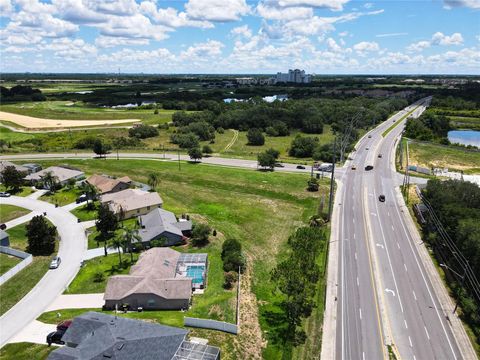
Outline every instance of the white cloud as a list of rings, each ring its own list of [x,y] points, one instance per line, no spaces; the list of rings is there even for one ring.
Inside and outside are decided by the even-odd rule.
[[[450,36],[444,35],[444,34],[440,32],[436,32],[432,37],[431,41],[432,45],[446,45],[444,46],[453,45],[461,45],[463,42],[463,38],[461,34],[459,33],[455,33]]]
[[[205,28],[210,28],[214,27],[212,23],[207,21],[192,20],[188,18],[187,14],[184,12],[179,12],[175,9],[170,7],[166,8],[157,8],[155,2],[151,1],[145,1],[140,4],[140,11],[144,14],[150,17],[155,23],[164,25],[176,28],[185,26]]]
[[[207,42],[201,43],[197,43],[189,47],[186,51],[181,52],[180,57],[182,60],[195,61],[210,61],[210,58],[216,56],[221,55],[224,44],[218,41],[214,40],[208,40]]]
[[[71,59],[87,57],[88,58],[96,55],[97,51],[96,47],[91,44],[85,43],[84,39],[74,39],[65,38],[61,39],[54,39],[51,43],[43,45],[39,45],[38,47],[40,51],[45,50],[54,52],[54,55],[63,59],[67,60]]]
[[[338,45],[334,39],[330,38],[329,37],[326,41],[327,46],[329,49],[329,50],[334,52],[338,52],[342,51],[342,48]]]
[[[381,49],[380,48],[377,42],[369,42],[363,41],[354,45],[353,48],[356,52],[358,55],[363,57],[367,55],[370,52],[377,52]]]
[[[239,20],[243,15],[247,15],[250,11],[250,7],[246,4],[245,0],[231,0],[227,1],[221,0],[190,0],[185,4],[185,8],[187,16],[192,19],[217,22],[226,22]]]
[[[339,11],[343,10],[343,6],[350,1],[348,0],[278,0],[279,4],[284,7],[297,6],[308,6],[318,8],[324,8],[329,9],[333,11]]]
[[[364,6],[364,8],[369,9],[373,7],[375,5],[372,3],[366,3],[362,6]]]
[[[242,36],[246,38],[251,38],[252,36],[252,32],[249,28],[248,25],[244,25],[242,26],[236,27],[232,29],[230,33],[233,35],[238,36]]]
[[[451,9],[457,7],[466,7],[475,9],[479,9],[480,7],[480,1],[478,0],[444,0],[444,7],[447,9]]]
[[[349,35],[349,32],[348,31],[345,31],[341,32],[338,34],[340,37],[344,37]]]
[[[395,37],[408,35],[408,33],[404,32],[398,32],[396,33],[388,33],[378,34],[374,36],[377,37],[382,38],[385,37]]]
[[[259,15],[265,19],[270,20],[290,20],[303,18],[304,19],[313,17],[313,9],[310,7],[281,7],[276,0],[272,1],[270,0],[260,2],[257,6],[256,10]]]
[[[101,48],[106,48],[120,46],[135,46],[148,45],[150,40],[146,39],[139,39],[120,37],[114,37],[99,35],[95,40],[95,45]]]
[[[430,41],[418,41],[420,42],[410,44],[410,45],[406,47],[406,50],[410,52],[420,52],[427,48],[429,48],[431,45]]]
[[[138,4],[133,0],[103,0],[97,2],[97,10],[102,13],[120,16],[128,16],[137,12],[138,10]]]
[[[12,14],[13,10],[13,6],[10,0],[0,0],[0,14],[2,14],[2,16],[8,16]]]

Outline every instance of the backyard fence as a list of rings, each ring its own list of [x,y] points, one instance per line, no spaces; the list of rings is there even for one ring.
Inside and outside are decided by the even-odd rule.
[[[23,259],[22,261],[0,276],[0,285],[4,284],[8,280],[18,273],[32,262],[32,255],[21,251],[10,248],[11,247],[0,246],[0,253],[2,253],[13,256]]]
[[[186,317],[184,319],[184,325],[187,326],[201,328],[217,330],[225,332],[234,334],[238,334],[238,326],[235,324],[214,320]]]

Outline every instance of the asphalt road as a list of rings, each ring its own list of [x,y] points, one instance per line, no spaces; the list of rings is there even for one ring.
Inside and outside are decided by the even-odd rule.
[[[8,198],[1,198],[0,203],[14,205],[29,209],[39,214],[47,211],[47,217],[56,227],[61,240],[58,253],[62,260],[61,264],[57,269],[48,270],[46,274],[29,293],[7,312],[0,317],[0,348],[4,345],[14,336],[45,311],[52,302],[62,293],[78,271],[86,248],[86,239],[84,229],[74,216],[66,209],[58,208],[51,204],[31,198],[12,196]]]
[[[339,359],[388,359],[386,344],[392,344],[401,359],[462,359],[461,355],[446,317],[450,309],[442,309],[419,257],[417,246],[408,230],[397,199],[398,177],[392,165],[396,141],[403,128],[401,124],[393,129],[386,137],[381,137],[384,131],[413,107],[409,107],[390,118],[359,141],[352,160],[346,163],[344,174],[336,178],[342,182],[341,193],[337,194],[335,206],[339,206],[339,223],[333,225],[339,227],[338,293],[335,355]],[[373,163],[374,169],[369,171],[363,170],[366,162]],[[425,109],[420,106],[413,114],[417,116]],[[386,202],[380,202],[378,197],[385,194]],[[356,166],[357,170],[352,170],[352,165]]]

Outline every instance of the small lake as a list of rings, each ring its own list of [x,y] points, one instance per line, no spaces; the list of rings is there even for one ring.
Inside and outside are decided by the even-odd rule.
[[[271,96],[266,96],[262,98],[265,102],[271,103],[277,100],[279,101],[283,101],[288,100],[288,96],[286,95],[273,95]],[[246,99],[228,98],[226,98],[222,100],[226,103],[236,102],[240,102],[247,101]]]
[[[454,130],[448,132],[448,138],[451,143],[458,143],[464,145],[471,145],[480,148],[480,131],[470,130]]]

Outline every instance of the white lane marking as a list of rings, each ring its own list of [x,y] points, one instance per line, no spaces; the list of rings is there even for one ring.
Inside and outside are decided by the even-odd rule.
[[[362,352],[362,359],[365,360],[365,352]]]
[[[360,307],[359,309],[359,315],[361,321],[362,319],[362,311]]]
[[[393,224],[391,227],[394,232],[394,229]]]
[[[424,328],[428,339],[430,340],[430,337],[427,329],[425,325]]]
[[[391,289],[386,288],[385,291],[385,292],[390,293],[395,297],[395,291]]]
[[[371,212],[370,214],[376,217],[378,215],[375,213]]]
[[[357,282],[357,286],[359,286],[359,279],[357,276],[356,280]]]
[[[413,295],[415,300],[417,300],[417,298],[415,293],[412,289]]]
[[[382,247],[380,248],[384,249],[384,246],[382,244],[376,243],[377,248],[378,247]]]
[[[411,338],[409,335],[408,339],[409,337],[409,342],[411,347],[413,347],[412,340],[411,342]]]
[[[352,220],[354,224],[355,222],[355,218],[352,217]]]
[[[407,268],[406,264],[404,264],[405,271],[408,271]]]
[[[399,250],[400,248],[400,246],[398,242],[397,241],[397,246]]]
[[[416,358],[414,354],[413,356],[413,360],[416,360]]]
[[[357,259],[357,255],[356,251],[354,255],[355,259],[356,261]]]
[[[390,218],[390,213],[388,212],[387,213],[387,214]]]
[[[406,320],[404,319],[405,328],[408,329],[408,326]]]
[[[353,235],[354,240],[356,237],[355,232]]]

